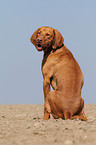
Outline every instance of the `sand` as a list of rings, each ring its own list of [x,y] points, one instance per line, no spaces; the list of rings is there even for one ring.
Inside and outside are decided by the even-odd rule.
[[[96,145],[96,104],[88,104],[86,105],[85,106],[85,112],[88,119],[88,121],[86,122],[78,120],[69,120],[55,119],[51,118],[51,119],[47,121],[43,120],[43,105],[0,105],[0,145],[74,145]],[[34,118],[38,118],[38,117],[42,118],[39,120]]]

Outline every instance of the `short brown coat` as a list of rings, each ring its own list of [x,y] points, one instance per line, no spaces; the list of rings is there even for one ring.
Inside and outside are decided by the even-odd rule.
[[[88,119],[85,117],[84,110],[84,101],[81,96],[81,90],[84,82],[84,78],[81,70],[77,62],[72,54],[66,47],[63,42],[64,42],[64,40],[60,32],[57,30],[50,27],[39,27],[41,28],[37,29],[31,37],[31,41],[39,51],[43,50],[44,51],[44,55],[42,63],[42,72],[44,80],[43,85],[45,102],[44,105],[44,118],[45,120],[50,118],[50,114],[52,114],[54,118],[70,119],[77,118],[81,119],[86,121]],[[51,85],[53,89],[51,92],[50,89],[50,85]]]

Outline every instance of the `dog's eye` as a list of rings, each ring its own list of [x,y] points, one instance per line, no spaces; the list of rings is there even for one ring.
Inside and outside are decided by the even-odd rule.
[[[40,34],[40,32],[37,33]]]
[[[49,32],[48,34],[47,32],[46,36],[50,36]]]

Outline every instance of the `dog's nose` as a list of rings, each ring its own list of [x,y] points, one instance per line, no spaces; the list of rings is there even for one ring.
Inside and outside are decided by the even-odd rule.
[[[37,38],[38,43],[39,42],[42,42],[42,38],[38,37],[40,38]]]

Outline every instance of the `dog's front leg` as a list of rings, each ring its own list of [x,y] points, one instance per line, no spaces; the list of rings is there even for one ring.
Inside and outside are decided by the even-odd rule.
[[[50,78],[47,78],[47,76],[44,80],[43,84],[44,96],[44,119],[47,120],[50,118],[50,115],[48,111],[50,109],[49,104],[47,99],[48,95],[48,94],[50,91]]]

